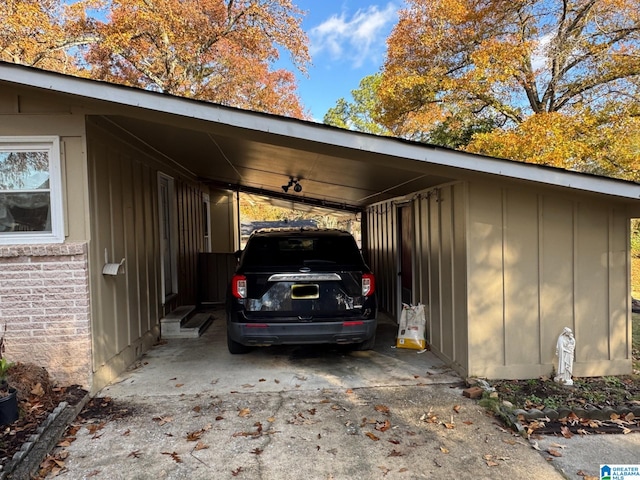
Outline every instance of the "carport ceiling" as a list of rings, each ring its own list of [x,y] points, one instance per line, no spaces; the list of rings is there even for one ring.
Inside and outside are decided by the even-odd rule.
[[[429,174],[424,163],[403,161],[401,169],[388,160],[381,166],[382,159],[372,152],[361,152],[297,138],[274,135],[261,135],[238,128],[220,131],[215,124],[193,121],[189,122],[194,128],[186,128],[172,124],[121,116],[111,116],[106,119],[121,131],[143,142],[166,158],[181,166],[204,181],[220,187],[244,189],[252,193],[274,195],[280,200],[298,201],[303,200],[336,207],[360,207],[450,182],[452,178]],[[286,195],[282,188],[292,177],[297,179],[302,187],[301,193],[295,193],[292,187]]]

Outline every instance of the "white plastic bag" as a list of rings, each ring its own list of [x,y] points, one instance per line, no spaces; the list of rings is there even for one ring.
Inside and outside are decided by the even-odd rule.
[[[426,320],[425,316],[424,305],[420,303],[416,305],[411,305],[403,304],[398,331],[396,346],[398,348],[403,348],[421,350],[426,349],[425,330]]]

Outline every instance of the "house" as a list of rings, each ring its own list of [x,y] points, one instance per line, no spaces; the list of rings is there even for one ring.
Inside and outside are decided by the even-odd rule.
[[[361,217],[363,250],[376,276],[381,308],[397,319],[402,303],[424,303],[427,311],[427,339],[432,351],[462,374],[496,378],[533,378],[550,373],[554,365],[556,340],[565,325],[573,329],[577,341],[574,376],[620,375],[631,372],[630,221],[640,210],[640,184],[458,152],[429,145],[341,130],[319,124],[237,109],[0,62],[0,318],[7,326],[7,357],[41,364],[60,382],[81,384],[95,392],[113,379],[161,337],[161,319],[184,306],[198,304],[199,256],[203,251],[226,256],[238,247],[237,191],[245,191]],[[282,184],[294,177],[303,190],[283,192]],[[224,262],[204,273],[226,277]]]

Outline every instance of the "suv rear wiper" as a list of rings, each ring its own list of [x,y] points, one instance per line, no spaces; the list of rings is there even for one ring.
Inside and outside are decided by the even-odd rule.
[[[337,262],[329,260],[321,259],[307,259],[302,261],[304,265],[311,264],[336,264]]]

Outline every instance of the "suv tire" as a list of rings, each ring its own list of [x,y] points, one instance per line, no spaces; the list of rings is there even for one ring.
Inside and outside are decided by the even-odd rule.
[[[232,354],[244,354],[248,353],[251,349],[251,347],[246,346],[239,343],[230,338],[230,337],[227,333],[227,341],[228,351]]]

